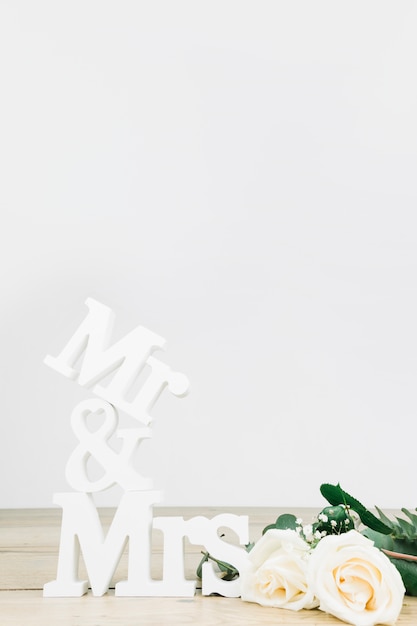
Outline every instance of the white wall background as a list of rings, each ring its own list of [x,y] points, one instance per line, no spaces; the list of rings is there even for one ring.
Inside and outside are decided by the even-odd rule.
[[[58,354],[86,313],[85,300],[89,295],[112,307],[117,316],[117,338],[141,323],[168,340],[163,360],[191,378],[191,394],[181,401],[165,393],[155,408],[154,438],[142,445],[140,465],[163,491],[165,505],[317,506],[322,503],[318,485],[335,480],[368,505],[416,507],[417,259],[417,5],[411,1],[108,1],[0,0],[0,62],[1,342],[2,427],[0,441],[1,507],[51,507],[53,492],[69,490],[64,478],[65,462],[77,443],[68,421],[75,403],[92,395],[42,364],[45,354]],[[119,495],[112,490],[102,495],[102,504],[116,504]]]

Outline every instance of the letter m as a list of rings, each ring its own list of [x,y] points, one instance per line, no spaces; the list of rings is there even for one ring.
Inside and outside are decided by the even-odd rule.
[[[47,365],[71,379],[78,379],[79,384],[86,387],[95,386],[93,390],[99,396],[116,405],[122,405],[125,397],[135,380],[145,365],[148,358],[155,349],[164,348],[165,340],[144,327],[138,326],[124,337],[114,344],[110,345],[115,316],[110,308],[89,297],[85,302],[90,311],[62,351],[57,357],[47,356],[44,361]],[[104,388],[95,384],[100,380],[115,371],[110,384]],[[74,368],[77,362],[84,353],[83,359],[79,369]]]
[[[79,580],[78,575],[80,549],[82,553],[93,595],[100,596],[107,591],[128,539],[129,547],[128,582],[138,590],[142,583],[148,583],[150,572],[150,537],[152,522],[152,505],[160,500],[160,493],[153,491],[124,493],[106,537],[104,535],[100,520],[91,495],[80,493],[55,493],[54,502],[63,508],[63,512],[57,576],[56,580],[46,583],[43,592],[44,597],[79,597],[88,591],[88,581]],[[116,585],[116,595],[125,595],[118,593],[118,585]]]

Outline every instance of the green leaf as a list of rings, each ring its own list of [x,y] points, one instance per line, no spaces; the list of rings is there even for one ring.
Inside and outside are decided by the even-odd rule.
[[[268,530],[273,529],[290,529],[295,530],[297,526],[296,520],[297,520],[296,516],[289,514],[281,514],[273,524],[270,524],[263,529],[262,534],[265,534]]]
[[[411,596],[417,596],[417,562],[400,559],[392,558],[390,557],[391,562],[393,563],[398,570],[402,578],[404,585],[406,589],[406,593]]]
[[[377,548],[391,551],[401,553],[405,555],[417,556],[417,541],[404,538],[397,538],[391,535],[384,535],[371,530],[372,529],[365,529],[362,534],[372,540]]]
[[[373,541],[376,547],[380,549],[384,549],[394,551],[394,542],[393,538],[389,535],[384,534],[374,531],[368,528],[361,533],[366,537]],[[402,550],[398,550],[399,552]]]
[[[210,560],[216,563],[221,573],[222,573],[221,578],[227,581],[231,581],[239,576],[239,571],[233,566],[223,561],[217,559],[213,557],[207,552],[202,552],[203,556],[197,568],[196,573],[197,576],[200,580],[202,577],[202,568],[204,563]]]
[[[405,508],[402,508],[401,511],[407,515],[413,524],[416,533],[417,535],[417,515],[411,512]]]
[[[211,559],[216,562],[221,572],[223,573],[222,578],[224,580],[229,581],[233,580],[239,576],[239,571],[233,566],[225,562],[215,559]]]
[[[295,530],[297,526],[296,520],[297,520],[296,516],[291,514],[281,514],[277,519],[275,523],[276,528],[281,529],[290,529]]]
[[[416,535],[414,526],[405,520],[396,516],[397,521],[401,529],[405,536],[406,537],[411,539],[415,538],[415,534]]]
[[[267,526],[263,529],[262,534],[263,536],[268,530],[275,529],[276,529],[276,526],[274,522],[273,524],[271,524]]]
[[[375,508],[377,511],[381,520],[382,521],[389,527],[391,527],[393,531],[395,527],[395,525],[392,520],[391,520],[384,514],[382,510],[380,510],[376,505]]]
[[[318,521],[315,530],[317,530],[321,533],[332,534],[340,534],[348,531],[354,529],[354,521],[349,513],[349,509],[342,505],[332,505],[324,508],[317,516]]]
[[[391,550],[407,555],[417,556],[417,542],[414,540],[403,539],[397,538],[392,538],[392,546]]]
[[[409,517],[412,523],[408,522],[408,521],[398,517],[394,520],[390,520],[378,507],[375,507],[382,521],[387,525],[391,527],[391,535],[395,538],[400,540],[407,539],[413,542],[417,543],[417,515],[404,508],[400,509]]]
[[[349,507],[357,513],[364,524],[375,531],[385,534],[390,534],[393,530],[374,515],[361,503],[341,488],[340,485],[322,484],[320,488],[321,493],[328,501],[331,505],[344,505]]]
[[[202,569],[203,563],[208,561],[209,557],[209,553],[205,552],[202,552],[203,556],[204,555],[199,564],[196,571],[196,575],[200,580],[202,577]]]
[[[379,519],[372,513],[368,510],[360,512],[356,511],[358,514],[363,524],[374,530],[383,534],[390,534],[392,531],[391,527],[387,525]],[[352,506],[351,509],[356,510]]]

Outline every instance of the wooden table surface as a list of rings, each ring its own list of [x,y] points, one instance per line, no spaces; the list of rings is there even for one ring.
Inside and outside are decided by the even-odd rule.
[[[101,597],[93,597],[90,593],[80,598],[43,598],[42,589],[45,582],[55,579],[58,556],[61,516],[60,509],[28,509],[0,510],[0,626],[150,626],[181,625],[206,626],[225,625],[236,626],[269,624],[290,626],[297,625],[305,626],[336,625],[341,626],[342,622],[318,610],[294,612],[285,610],[269,609],[233,598],[224,598],[216,596],[202,597],[198,589],[195,598],[147,598],[115,597],[113,589]],[[251,541],[259,539],[263,527],[274,520],[283,511],[278,509],[163,508],[155,507],[154,515],[178,515],[187,518],[199,515],[210,517],[226,512],[249,515]],[[406,597],[400,617],[397,626],[417,626],[417,598]],[[185,560],[186,578],[195,579],[195,571],[201,556],[201,547],[186,544]],[[157,578],[161,576],[162,562],[162,547],[157,537],[153,549],[152,577]],[[114,577],[115,581],[127,578],[127,554],[122,557]],[[308,524],[317,511],[309,509],[291,510]],[[107,528],[115,512],[110,509],[101,509],[102,525]]]

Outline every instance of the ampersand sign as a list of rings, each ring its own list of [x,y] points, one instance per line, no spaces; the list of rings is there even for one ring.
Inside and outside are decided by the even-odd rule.
[[[73,411],[71,417],[71,426],[80,443],[70,456],[66,468],[66,477],[69,484],[77,491],[91,493],[104,490],[116,484],[120,485],[125,491],[135,491],[152,489],[152,481],[141,476],[132,465],[134,454],[141,440],[152,437],[150,428],[141,427],[117,430],[118,422],[118,413],[112,404],[100,399],[89,399],[78,404]],[[91,457],[104,469],[104,475],[96,480],[89,480],[87,464]],[[87,418],[92,414],[103,414],[104,420],[100,427],[92,433],[87,426]],[[120,452],[115,452],[111,447],[108,442],[114,433],[124,441]]]

